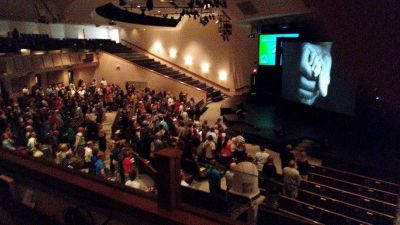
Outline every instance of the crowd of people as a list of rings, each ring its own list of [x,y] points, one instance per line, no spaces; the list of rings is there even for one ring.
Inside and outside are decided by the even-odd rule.
[[[137,172],[135,168],[133,155],[137,155],[153,164],[156,152],[166,147],[172,147],[182,150],[182,159],[208,165],[207,174],[210,186],[210,192],[221,192],[221,175],[216,168],[217,166],[227,173],[227,182],[228,190],[233,177],[235,164],[248,160],[253,160],[247,155],[245,140],[242,135],[231,134],[226,131],[220,119],[211,125],[207,121],[199,122],[196,110],[196,102],[185,93],[174,96],[165,91],[159,92],[150,89],[136,90],[134,86],[127,84],[124,90],[116,84],[109,84],[104,78],[99,82],[93,80],[89,83],[80,80],[76,86],[72,84],[68,85],[58,84],[42,88],[36,85],[29,89],[25,87],[22,91],[22,96],[16,99],[9,98],[7,93],[3,93],[0,111],[0,131],[2,135],[2,148],[51,160],[63,167],[76,168],[99,177],[116,179],[122,183],[135,188],[141,188],[136,180]],[[273,159],[261,145],[260,152],[255,153],[254,162],[265,181],[277,180],[278,176]],[[298,186],[300,173],[293,167],[294,159],[289,151],[284,151],[281,155],[283,168],[283,180],[288,188]],[[108,111],[116,111],[116,117],[109,138],[103,128],[103,123]],[[305,167],[300,160],[298,164],[301,171]],[[272,189],[267,181],[264,186],[267,190]],[[288,194],[294,198],[296,194]],[[110,165],[105,165],[108,159]],[[181,181],[186,184],[187,180]]]
[[[126,84],[125,91],[116,84],[110,84],[103,78],[99,83],[95,79],[89,83],[80,80],[76,86],[72,84],[66,85],[61,84],[49,85],[45,89],[36,85],[30,89],[24,88],[21,96],[16,99],[11,99],[7,93],[3,93],[0,111],[0,131],[2,135],[2,148],[8,150],[49,159],[62,166],[84,170],[96,176],[103,177],[117,175],[118,179],[124,183],[133,177],[132,154],[136,153],[153,164],[156,151],[166,147],[177,147],[183,151],[183,158],[193,160],[197,162],[206,163],[216,159],[224,165],[229,165],[233,158],[238,161],[246,159],[245,139],[240,135],[233,137],[227,134],[220,120],[213,124],[209,124],[205,120],[202,124],[196,120],[196,102],[185,93],[174,96],[165,91],[159,92],[149,89],[137,90],[131,85]],[[117,115],[112,128],[112,137],[106,137],[106,133],[103,129],[103,123],[107,111],[117,111]],[[105,165],[105,160],[109,158],[110,166]],[[105,155],[107,148],[110,153]]]

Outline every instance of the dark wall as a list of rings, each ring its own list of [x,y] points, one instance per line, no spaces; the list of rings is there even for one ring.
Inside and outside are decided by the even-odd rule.
[[[318,24],[312,32],[318,33],[320,27],[323,34],[334,41],[335,50],[341,60],[342,67],[348,75],[353,77],[354,81],[358,83],[357,102],[357,118],[360,122],[361,127],[360,132],[365,132],[366,141],[373,139],[369,146],[390,150],[400,147],[396,137],[399,131],[400,117],[400,31],[400,4],[398,0],[354,0],[350,1],[340,0],[310,0],[310,4],[314,11],[314,21]]]

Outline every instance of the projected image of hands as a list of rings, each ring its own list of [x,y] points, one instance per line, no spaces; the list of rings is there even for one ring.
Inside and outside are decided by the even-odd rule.
[[[332,62],[331,49],[332,43],[328,42],[316,43],[307,43],[302,43],[301,50],[301,54],[299,68],[300,76],[299,85],[297,93],[297,97],[300,102],[308,105],[312,105],[319,96],[326,97],[328,94],[328,90],[331,78],[331,72]]]

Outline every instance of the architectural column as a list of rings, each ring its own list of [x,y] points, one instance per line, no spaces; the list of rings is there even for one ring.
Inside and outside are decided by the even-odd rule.
[[[180,150],[173,148],[166,148],[156,153],[155,166],[157,171],[156,178],[156,185],[158,192],[158,203],[160,207],[172,210],[176,209],[177,205],[181,202],[181,191],[180,184],[181,180],[180,171],[180,162],[182,153]]]

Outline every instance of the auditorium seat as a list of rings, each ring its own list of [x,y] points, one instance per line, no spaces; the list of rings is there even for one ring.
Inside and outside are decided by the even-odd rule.
[[[301,215],[295,214],[291,212],[283,210],[278,211],[270,209],[269,209],[264,205],[263,204],[259,206],[259,207],[257,215],[257,224],[261,225],[265,224],[278,225],[301,225],[312,224],[316,225],[323,224],[313,220],[303,217]]]
[[[304,217],[312,219],[324,224],[330,224],[334,225],[338,224],[359,225],[361,224],[366,225],[371,224],[371,223],[338,213],[325,209],[319,207],[302,201],[284,196],[280,196],[279,201],[279,209],[281,209],[295,213],[303,216]]]
[[[311,192],[304,190],[299,190],[298,200],[329,210],[348,216],[357,218],[357,219],[365,221],[370,223],[377,224],[388,225],[393,224],[395,217],[388,215],[375,211],[368,209],[346,202],[336,199],[321,195]]]
[[[399,195],[384,191],[358,184],[343,180],[337,179],[330,177],[314,173],[309,173],[307,178],[311,181],[322,184],[329,185],[336,187],[336,188],[351,192],[356,193],[360,195],[365,196],[383,201],[389,202],[390,203],[397,204],[398,198],[398,196]]]
[[[400,185],[395,183],[382,180],[353,173],[332,168],[320,166],[312,165],[311,170],[313,173],[320,174],[327,176],[332,177],[343,180],[348,181],[369,187],[392,193],[394,194],[398,194],[399,192]]]
[[[237,202],[229,200],[223,195],[218,195],[207,192],[190,187],[181,186],[182,202],[201,208],[209,210],[215,212],[217,212],[235,219],[237,218],[247,211],[249,207],[247,204]]]
[[[379,200],[360,195],[355,193],[353,193],[343,190],[330,186],[317,183],[310,181],[302,181],[301,188],[310,192],[336,199],[372,210],[385,214],[392,216],[396,215],[397,206],[394,204]]]

